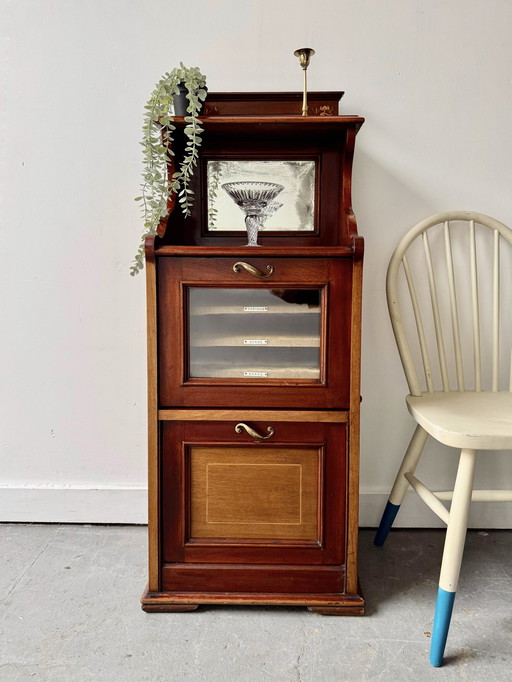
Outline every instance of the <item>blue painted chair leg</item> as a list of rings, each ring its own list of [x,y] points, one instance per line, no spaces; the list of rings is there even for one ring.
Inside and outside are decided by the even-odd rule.
[[[456,592],[449,592],[439,587],[436,604],[430,654],[430,661],[433,666],[440,667],[442,663],[454,602]]]
[[[377,546],[382,546],[386,539],[400,507],[400,505],[396,505],[388,501],[382,516],[380,524],[375,537],[374,544]]]

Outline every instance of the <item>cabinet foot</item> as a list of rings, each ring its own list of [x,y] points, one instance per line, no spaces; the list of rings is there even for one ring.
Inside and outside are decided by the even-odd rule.
[[[315,606],[307,607],[310,612],[323,615],[340,616],[360,616],[364,615],[364,605],[354,605],[352,606]]]
[[[196,610],[198,607],[198,605],[181,604],[142,604],[142,609],[146,612],[153,613],[162,612],[187,612]]]

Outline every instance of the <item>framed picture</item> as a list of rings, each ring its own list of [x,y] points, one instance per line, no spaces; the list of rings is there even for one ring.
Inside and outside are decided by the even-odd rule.
[[[317,178],[317,159],[284,158],[280,159],[244,159],[240,158],[220,159],[206,159],[206,168],[207,212],[206,221],[208,233],[212,234],[220,232],[245,232],[245,217],[255,212],[259,215],[260,229],[266,232],[288,232],[311,233],[315,232],[317,221],[315,201]]]

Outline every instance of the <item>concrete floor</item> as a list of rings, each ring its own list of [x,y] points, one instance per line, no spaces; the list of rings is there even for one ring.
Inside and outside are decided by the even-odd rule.
[[[366,617],[341,618],[321,616],[300,608],[268,607],[203,607],[195,612],[179,614],[144,614],[137,603],[146,581],[146,527],[123,526],[34,525],[0,524],[0,682],[36,681],[67,682],[167,681],[252,682],[277,680],[281,682],[401,681],[456,680],[508,682],[512,681],[512,531],[469,532],[444,667],[434,670],[428,663],[429,637],[444,533],[437,531],[395,531],[383,549],[373,547],[373,531],[361,532],[361,581],[368,604]]]

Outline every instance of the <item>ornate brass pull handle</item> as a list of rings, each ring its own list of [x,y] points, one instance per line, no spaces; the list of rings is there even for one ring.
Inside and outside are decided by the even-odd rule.
[[[257,440],[264,440],[270,438],[275,432],[273,426],[268,426],[267,429],[268,435],[262,435],[260,434],[245,423],[238,423],[235,427],[235,433],[242,433],[242,428],[250,435]]]
[[[233,266],[233,271],[236,273],[240,272],[240,268],[243,268],[251,274],[256,277],[260,278],[264,278],[268,277],[273,274],[274,269],[272,265],[266,265],[267,274],[262,272],[253,266],[247,263],[243,262],[236,262]]]

